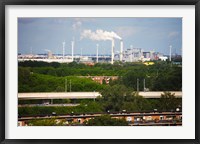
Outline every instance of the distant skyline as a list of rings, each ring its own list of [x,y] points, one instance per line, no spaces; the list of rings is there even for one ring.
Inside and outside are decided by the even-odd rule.
[[[111,54],[111,39],[115,39],[115,53],[118,53],[120,49],[120,39],[122,39],[124,43],[124,50],[131,48],[141,48],[145,51],[154,51],[169,55],[169,46],[172,45],[172,54],[176,53],[181,55],[182,43],[182,18],[71,18],[65,17],[67,18],[18,18],[18,53],[27,54],[33,53],[34,54],[42,54],[47,53],[47,50],[51,50],[53,54],[62,54],[63,50],[63,43],[65,40],[65,54],[71,54],[71,41],[74,40],[75,41],[74,50],[74,54],[81,54],[81,48],[83,55],[88,54],[96,54],[96,49],[97,43],[99,46],[99,55],[105,55]]]

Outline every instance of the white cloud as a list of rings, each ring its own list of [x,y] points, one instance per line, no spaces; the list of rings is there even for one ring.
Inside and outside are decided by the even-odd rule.
[[[121,39],[121,37],[114,32],[112,31],[110,32],[99,29],[98,29],[94,32],[90,30],[84,30],[81,34],[81,39],[86,38],[93,40],[101,41],[102,40],[110,40],[117,39]]]
[[[94,18],[73,18],[74,24],[73,22],[72,29],[74,30],[78,30],[82,27],[83,23],[92,22],[96,21],[95,20]]]
[[[77,21],[72,25],[72,29],[75,30],[79,29],[82,25],[82,22],[81,21]]]
[[[135,27],[125,26],[120,26],[122,27],[118,27],[115,29],[118,34],[124,38],[124,37],[128,37],[133,35],[137,33],[140,29],[139,27]]]

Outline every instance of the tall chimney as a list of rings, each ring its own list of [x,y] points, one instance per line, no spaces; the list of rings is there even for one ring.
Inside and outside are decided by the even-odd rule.
[[[65,40],[63,43],[63,58],[64,60],[65,50]]]
[[[111,52],[111,64],[115,63],[113,62],[114,60],[114,50],[115,44],[114,43],[114,39],[112,39],[112,43]]]
[[[133,62],[133,45],[130,45],[131,51],[131,55],[130,62]]]
[[[121,39],[120,46],[120,61],[124,60],[123,59],[123,41]]]
[[[98,50],[99,44],[95,45],[97,46],[97,50],[96,57],[96,63],[98,63]]]
[[[74,41],[71,42],[72,48],[72,61],[74,61]]]
[[[171,61],[171,50],[172,46],[170,44],[170,52],[169,57],[169,61]]]

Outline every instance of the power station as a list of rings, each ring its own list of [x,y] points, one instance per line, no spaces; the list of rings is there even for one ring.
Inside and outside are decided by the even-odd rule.
[[[110,54],[105,55],[99,54],[100,50],[101,49],[105,51],[105,45],[104,47],[98,44],[96,44],[96,54],[92,54],[84,55],[82,53],[82,49],[88,50],[87,47],[81,47],[81,49],[80,54],[74,54],[75,44],[75,42],[74,37],[71,43],[71,54],[66,54],[66,49],[70,49],[66,47],[68,43],[67,44],[64,40],[62,43],[62,56],[58,54],[54,55],[51,51],[51,50],[46,49],[44,50],[48,52],[48,54],[33,55],[31,50],[31,54],[25,55],[22,54],[18,55],[18,61],[25,61],[29,60],[34,61],[55,62],[64,63],[69,63],[74,61],[79,62],[84,62],[82,63],[88,62],[93,63],[97,63],[101,62],[114,64],[115,61],[126,62],[136,62],[140,61],[142,62],[154,60],[159,60],[166,61],[167,59],[172,60],[172,47],[170,44],[169,49],[169,56],[166,56],[161,53],[157,52],[153,51],[155,50],[149,51],[145,51],[141,48],[135,48],[131,45],[130,44],[130,48],[124,48],[124,43],[121,37],[119,37],[116,33],[112,32],[109,32],[98,30],[94,33],[90,32],[92,31],[87,31],[87,35],[83,35],[83,37],[88,38],[92,40],[96,40],[98,41],[103,40],[107,40],[111,42],[111,47],[107,49],[111,49]],[[117,46],[116,45],[115,42],[117,40],[119,41],[119,45]],[[116,50],[116,47],[119,49],[119,51]]]

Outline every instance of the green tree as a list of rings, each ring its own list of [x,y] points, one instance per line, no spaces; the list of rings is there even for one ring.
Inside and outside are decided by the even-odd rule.
[[[181,104],[179,99],[175,97],[175,93],[168,92],[164,92],[164,94],[161,94],[161,99],[160,97],[159,103],[160,109],[164,111],[168,111],[173,109],[174,110]]]
[[[65,89],[63,88],[65,87],[59,86],[56,87],[56,92],[64,92]]]
[[[103,100],[102,104],[104,105],[105,109],[105,111],[111,110],[114,111],[119,111],[123,109],[121,109],[124,101],[126,97],[133,95],[133,90],[130,88],[128,88],[123,85],[112,85],[114,86],[109,86],[107,87],[101,92],[102,96],[102,102]]]
[[[28,83],[29,82],[31,73],[30,68],[24,67],[19,67],[18,70],[18,78],[19,82],[18,80],[19,84]]]
[[[101,116],[93,118],[95,119],[90,119],[87,123],[86,121],[84,125],[89,126],[128,126],[128,123],[124,118],[120,119],[112,118],[108,115],[103,115]]]
[[[64,120],[60,120],[55,118],[50,118],[52,119],[46,119],[36,120],[38,119],[28,121],[28,126],[61,126],[65,125],[65,121]]]

